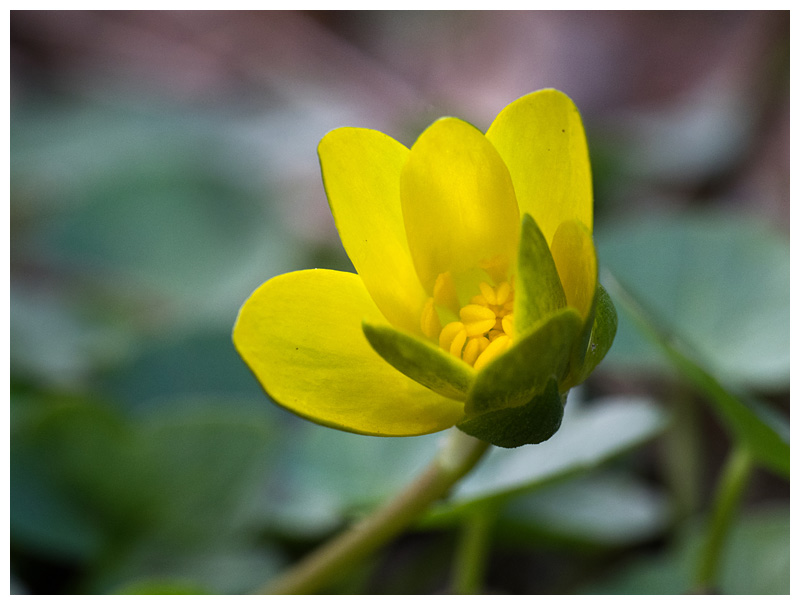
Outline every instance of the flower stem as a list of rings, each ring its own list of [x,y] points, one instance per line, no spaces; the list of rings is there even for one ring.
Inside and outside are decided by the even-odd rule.
[[[481,594],[494,521],[497,512],[492,504],[479,507],[462,521],[461,533],[454,563],[452,585],[454,594],[467,595],[474,595]]]
[[[728,458],[722,472],[715,494],[712,515],[705,542],[702,549],[695,579],[695,594],[707,594],[714,590],[718,577],[721,555],[725,540],[733,521],[737,509],[753,468],[753,461],[751,455],[747,449],[735,446]]]
[[[312,594],[322,588],[340,573],[381,546],[400,533],[419,517],[432,503],[446,495],[453,486],[476,465],[488,448],[489,444],[469,436],[456,429],[452,429],[444,446],[427,469],[393,500],[318,549],[285,573],[262,587],[258,592],[262,594]]]

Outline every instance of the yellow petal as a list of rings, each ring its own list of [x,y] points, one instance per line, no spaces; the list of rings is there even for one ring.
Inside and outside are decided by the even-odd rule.
[[[399,194],[400,173],[409,153],[408,149],[393,139],[377,131],[357,128],[341,128],[328,133],[320,142],[318,150],[325,189],[341,240],[355,268],[373,299],[384,315],[393,325],[416,334],[420,334],[420,315],[427,298],[416,274],[408,248]]]
[[[423,286],[431,292],[438,275],[449,271],[457,282],[460,275],[483,264],[508,264],[515,256],[518,233],[519,213],[510,176],[500,156],[481,132],[465,122],[454,118],[444,118],[435,122],[422,134],[414,145],[401,175],[400,188],[403,213],[410,251]]]
[[[390,436],[405,436],[429,433],[445,429],[456,423],[463,416],[463,404],[436,394],[402,374],[386,362],[372,349],[362,331],[361,320],[385,321],[358,276],[354,274],[327,270],[308,270],[278,276],[259,287],[243,305],[234,328],[233,338],[236,348],[269,395],[277,402],[295,413],[321,424],[363,434]]]
[[[566,299],[567,305],[578,310],[585,322],[591,310],[597,284],[597,264],[596,253],[591,235],[583,224],[575,219],[561,224],[554,235],[551,247],[551,251],[563,288]]]
[[[494,145],[507,165],[512,178],[521,214],[528,213],[535,219],[549,244],[559,225],[566,220],[578,219],[591,231],[593,226],[592,187],[588,151],[582,122],[577,109],[567,96],[552,88],[531,93],[511,103],[501,111],[485,135]]]

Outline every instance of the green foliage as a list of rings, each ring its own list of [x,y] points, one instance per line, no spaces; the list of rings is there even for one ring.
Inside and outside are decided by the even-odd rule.
[[[715,588],[720,594],[741,595],[763,595],[790,594],[790,557],[789,540],[790,516],[788,508],[772,507],[762,509],[742,517],[731,532],[723,559],[719,586]],[[615,573],[586,587],[585,594],[685,594],[691,591],[692,576],[703,540],[703,527],[699,524],[693,524],[684,531],[666,553],[622,564]]]
[[[161,579],[150,579],[133,582],[122,587],[117,590],[116,594],[125,595],[195,595],[210,594],[207,590],[199,584],[195,584],[179,580]]]
[[[789,242],[756,217],[743,217],[721,212],[697,215],[653,216],[635,221],[621,222],[599,231],[596,237],[600,261],[643,305],[681,337],[716,378],[735,387],[775,390],[789,387]],[[606,365],[626,370],[665,370],[665,360],[628,319],[621,322],[614,346],[609,353]]]
[[[89,588],[105,592],[109,587],[142,574],[183,570],[189,579],[223,590],[241,590],[258,581],[270,564],[265,554],[258,554],[258,579],[200,575],[197,569],[183,569],[186,560],[201,554],[206,557],[252,547],[252,538],[240,534],[253,518],[249,505],[256,482],[263,474],[274,436],[264,413],[241,406],[222,407],[197,401],[181,406],[163,408],[140,419],[129,419],[107,405],[78,399],[48,398],[17,403],[39,408],[14,428],[12,448],[12,471],[11,536],[16,548],[53,557],[76,557],[96,573]],[[49,504],[34,506],[45,495]]]
[[[617,283],[613,281],[615,294],[644,334],[656,343],[684,377],[707,395],[720,419],[728,428],[739,443],[748,448],[753,456],[763,465],[788,478],[789,474],[789,428],[786,420],[761,403],[750,401],[743,397],[737,397],[719,383],[696,359],[677,335],[671,332],[645,311],[639,303]]]

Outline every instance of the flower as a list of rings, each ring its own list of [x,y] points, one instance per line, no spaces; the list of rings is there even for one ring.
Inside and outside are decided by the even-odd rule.
[[[409,436],[439,431],[455,425],[468,433],[506,448],[547,439],[559,428],[567,391],[586,378],[609,349],[616,330],[616,315],[610,300],[597,281],[597,261],[592,236],[593,215],[590,164],[581,118],[571,100],[559,91],[548,89],[528,94],[505,107],[485,134],[455,117],[440,118],[424,131],[410,149],[378,131],[356,128],[339,128],[324,136],[318,149],[324,185],[342,242],[358,274],[318,269],[282,274],[261,285],[242,306],[233,331],[234,345],[269,395],[280,405],[315,422],[343,430],[370,435]]]

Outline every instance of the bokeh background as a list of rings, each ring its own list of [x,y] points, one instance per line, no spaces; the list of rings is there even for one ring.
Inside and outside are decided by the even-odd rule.
[[[32,593],[249,592],[401,486],[430,460],[441,436],[383,440],[340,433],[295,418],[270,402],[234,351],[229,335],[239,307],[253,289],[277,273],[311,267],[350,269],[326,204],[315,149],[325,132],[345,125],[381,129],[409,146],[435,117],[455,114],[484,130],[504,105],[532,90],[553,86],[573,97],[585,120],[595,178],[596,238],[602,264],[689,342],[717,378],[766,401],[779,416],[788,417],[789,369],[789,12],[11,12],[11,68],[11,592]],[[686,592],[716,476],[732,442],[704,400],[620,314],[618,341],[591,381],[571,397],[569,409],[598,414],[596,424],[566,419],[558,443],[517,449],[502,470],[489,464],[456,494],[464,501],[486,493],[493,505],[481,591],[496,593]],[[787,593],[789,588],[788,479],[760,470],[753,477],[726,549],[719,590],[737,593]],[[330,591],[386,593],[450,592],[471,509],[461,515],[446,507],[340,580]],[[561,460],[561,474],[541,470]]]

